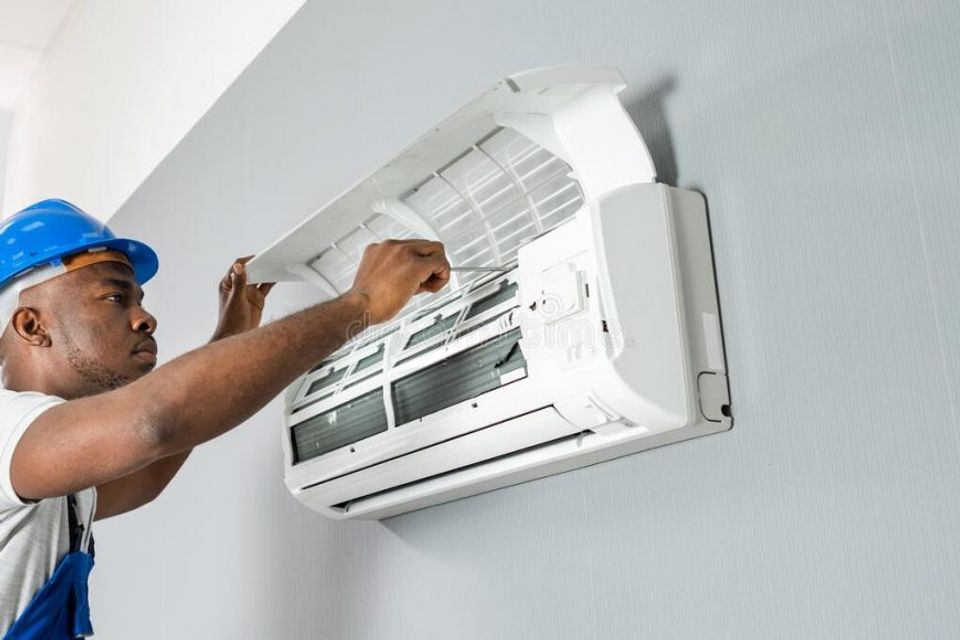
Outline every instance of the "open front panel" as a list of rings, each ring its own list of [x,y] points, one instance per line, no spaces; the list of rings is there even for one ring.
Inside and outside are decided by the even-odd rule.
[[[445,244],[452,264],[491,266],[505,264],[516,258],[519,245],[571,217],[583,202],[582,194],[566,163],[515,131],[502,129],[468,149],[462,157],[437,173],[401,199],[409,207],[422,216]]]
[[[397,198],[401,206],[407,209],[429,229],[434,237],[444,242],[450,262],[455,265],[486,266],[503,265],[515,259],[519,245],[570,218],[583,203],[582,193],[567,164],[516,131],[499,129],[462,152],[454,162],[432,174],[422,176],[420,184]],[[369,244],[391,238],[408,238],[419,234],[410,227],[394,218],[392,211],[377,213],[371,212],[370,216],[349,232],[326,246],[318,245],[316,258],[309,265],[341,293],[350,287],[364,249]],[[460,284],[474,280],[479,274],[459,274]]]
[[[436,125],[371,174],[310,215],[301,224],[256,256],[247,266],[251,282],[302,280],[313,283],[330,297],[349,287],[365,245],[388,238],[425,237],[443,241],[453,264],[479,266],[510,264],[522,244],[568,219],[586,202],[627,184],[654,182],[656,173],[650,155],[616,95],[625,87],[622,75],[612,67],[566,66],[526,71],[503,79]],[[475,274],[457,274],[456,285],[474,281]]]

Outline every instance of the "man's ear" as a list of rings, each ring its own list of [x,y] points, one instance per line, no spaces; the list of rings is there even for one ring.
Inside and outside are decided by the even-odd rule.
[[[50,336],[46,328],[42,323],[39,315],[36,310],[28,307],[20,307],[15,311],[11,322],[11,326],[19,337],[31,346],[40,347],[49,347],[52,343]]]

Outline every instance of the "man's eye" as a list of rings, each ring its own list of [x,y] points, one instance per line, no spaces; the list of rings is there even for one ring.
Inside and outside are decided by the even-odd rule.
[[[124,302],[123,301],[123,294],[118,293],[116,294],[112,294],[108,295],[105,299],[120,303]]]

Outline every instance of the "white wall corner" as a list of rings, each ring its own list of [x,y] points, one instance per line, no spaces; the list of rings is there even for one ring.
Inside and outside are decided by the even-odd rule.
[[[226,3],[215,0],[199,0],[168,2],[89,0],[76,4],[44,55],[15,106],[7,156],[4,215],[10,214],[38,200],[51,197],[67,198],[102,220],[109,219],[299,9],[306,0],[243,1]]]
[[[11,111],[0,109],[0,212],[7,210],[4,207],[5,193],[3,177],[5,173],[7,151],[10,129],[13,115]]]

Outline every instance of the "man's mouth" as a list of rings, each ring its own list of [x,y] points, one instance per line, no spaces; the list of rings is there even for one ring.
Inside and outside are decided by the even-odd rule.
[[[149,340],[139,345],[134,349],[133,354],[134,357],[147,363],[156,363],[157,359],[157,346],[154,340]]]

